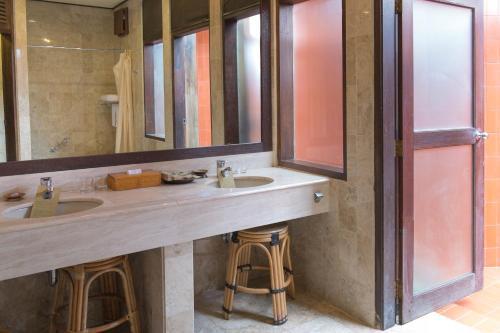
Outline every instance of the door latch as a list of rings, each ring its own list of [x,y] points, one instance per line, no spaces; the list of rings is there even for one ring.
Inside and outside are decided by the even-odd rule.
[[[479,131],[481,130],[476,130],[474,136],[475,134],[475,138],[476,142],[483,141],[487,139],[489,135],[487,132]]]

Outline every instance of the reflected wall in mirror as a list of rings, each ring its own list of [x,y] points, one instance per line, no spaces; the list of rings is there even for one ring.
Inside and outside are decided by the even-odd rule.
[[[144,135],[143,70],[142,5],[141,0],[117,1],[108,1],[100,7],[101,2],[95,2],[96,6],[82,6],[71,0],[58,2],[26,0],[27,63],[28,97],[29,112],[21,120],[29,130],[29,140],[18,140],[23,159],[40,159],[96,155],[170,148],[167,144],[151,140]],[[115,31],[114,13],[123,8],[128,8],[129,34],[118,36]],[[156,101],[163,101],[163,88],[156,89]],[[156,64],[163,64],[163,58],[156,57]],[[155,78],[163,81],[163,72]],[[17,98],[25,98],[19,90]]]
[[[14,30],[17,56],[12,63],[13,49],[9,34],[1,38],[3,72],[0,76],[4,101],[10,96],[12,107],[0,107],[0,119],[6,124],[0,130],[0,162],[88,156],[249,143],[262,143],[263,97],[270,108],[270,91],[263,96],[262,58],[270,56],[262,54],[262,25],[270,22],[261,22],[261,2],[253,0],[128,0],[90,1],[92,5],[81,5],[80,0],[21,0],[27,11],[16,10]],[[127,28],[115,22],[126,22]],[[116,21],[119,10],[122,17]]]
[[[27,16],[29,101],[30,105],[29,117],[31,132],[31,159],[37,159],[114,153],[114,140],[116,133],[116,124],[112,123],[111,109],[101,101],[101,96],[116,94],[115,82],[112,69],[117,61],[122,44],[121,39],[113,34],[113,10],[29,0],[26,2]]]

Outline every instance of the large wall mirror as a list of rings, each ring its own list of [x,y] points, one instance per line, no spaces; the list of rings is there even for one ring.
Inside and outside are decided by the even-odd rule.
[[[5,125],[0,130],[0,175],[59,170],[262,151],[271,150],[270,11],[269,0],[60,0],[55,1],[26,0],[26,12],[16,11],[15,23],[2,30],[2,74],[2,99],[0,117]]]

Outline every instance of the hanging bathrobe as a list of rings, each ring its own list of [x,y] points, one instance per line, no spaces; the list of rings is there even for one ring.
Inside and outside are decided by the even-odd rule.
[[[117,117],[116,141],[115,148],[115,152],[118,153],[130,152],[134,151],[134,134],[133,107],[131,69],[131,59],[129,51],[125,51],[120,56],[119,62],[113,68],[118,93],[119,107],[119,111]]]

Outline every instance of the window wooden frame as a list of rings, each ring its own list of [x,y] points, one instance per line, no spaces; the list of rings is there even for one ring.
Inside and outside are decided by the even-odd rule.
[[[143,48],[144,76],[144,132],[144,136],[149,139],[165,142],[167,137],[162,137],[154,135],[149,133],[148,129],[151,126],[155,126],[155,111],[153,108],[153,120],[146,116],[148,114],[147,110],[147,106],[154,105],[154,82],[152,86],[150,81],[146,79],[147,73],[154,72],[154,68],[150,68],[146,66],[146,54],[151,51],[152,53],[152,47],[158,44],[163,43],[162,39],[150,42],[144,44]],[[154,58],[154,55],[151,56]],[[165,113],[165,107],[164,110]]]
[[[294,112],[293,89],[293,43],[289,42],[293,39],[292,21],[291,21],[293,5],[304,1],[302,0],[280,0],[278,24],[279,28],[279,43],[278,47],[279,59],[278,78],[279,76],[278,127],[278,153],[279,165],[285,167],[323,175],[336,179],[347,180],[347,153],[346,90],[346,37],[345,0],[342,0],[342,29],[343,85],[343,167],[341,168],[304,161],[294,159]]]

